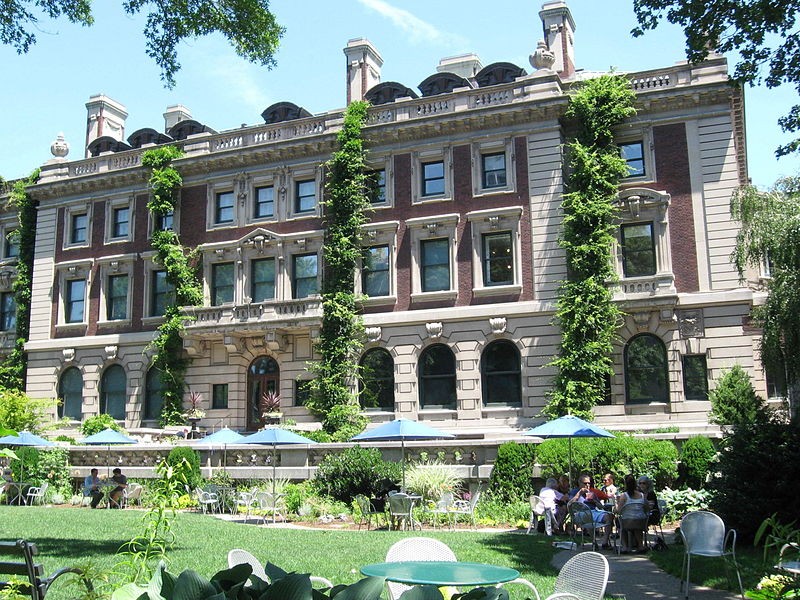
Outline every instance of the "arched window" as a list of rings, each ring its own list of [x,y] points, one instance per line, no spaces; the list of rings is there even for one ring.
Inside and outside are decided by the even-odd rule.
[[[366,410],[375,409],[390,411],[394,411],[394,365],[393,360],[389,352],[382,348],[372,348],[364,353],[360,362],[361,370],[361,380],[359,384],[359,399],[361,407]]]
[[[106,414],[117,420],[125,420],[126,393],[127,383],[125,371],[120,365],[112,365],[102,374],[100,389],[100,412]]]
[[[649,334],[641,334],[632,338],[625,347],[624,359],[625,367],[626,399],[628,403],[650,403],[654,402],[665,403],[669,401],[668,375],[668,367],[666,349],[664,343],[656,336]]]
[[[81,420],[82,416],[83,379],[80,370],[74,366],[64,371],[60,377],[58,394],[62,403],[58,407],[58,418],[68,417],[73,420]]]
[[[161,372],[157,367],[152,367],[147,371],[144,407],[144,419],[151,420],[159,419],[163,405],[163,384],[161,378]]]
[[[419,368],[420,408],[456,409],[456,366],[455,357],[450,348],[442,344],[428,346],[421,354],[419,361]]]
[[[512,342],[505,340],[497,340],[487,345],[481,356],[482,393],[484,405],[521,406],[521,365],[519,351]]]

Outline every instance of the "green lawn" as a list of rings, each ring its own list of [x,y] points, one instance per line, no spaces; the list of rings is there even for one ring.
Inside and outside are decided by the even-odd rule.
[[[551,592],[557,572],[549,565],[554,550],[545,536],[514,533],[498,533],[431,531],[416,532],[309,530],[266,528],[222,521],[209,516],[192,513],[180,513],[175,523],[176,545],[169,555],[169,570],[175,574],[188,567],[207,577],[227,566],[226,557],[229,550],[236,547],[248,550],[264,561],[268,560],[289,571],[307,572],[328,578],[335,583],[351,583],[360,579],[359,568],[365,564],[384,561],[387,549],[396,541],[414,534],[436,538],[451,546],[459,560],[489,563],[513,567],[534,584],[546,595]],[[1,506],[0,511],[0,540],[26,539],[37,543],[46,572],[50,573],[60,567],[91,562],[100,568],[111,569],[120,560],[115,554],[121,545],[139,532],[144,512],[132,510],[121,511],[91,510],[86,508],[24,507]],[[48,597],[57,600],[69,597],[69,591],[60,579]],[[515,585],[508,588],[513,599],[526,598],[525,588]]]

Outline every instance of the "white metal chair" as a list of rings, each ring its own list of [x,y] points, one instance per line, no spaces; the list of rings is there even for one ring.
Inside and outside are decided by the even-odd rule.
[[[648,507],[646,502],[644,506],[634,503],[625,503],[617,515],[617,530],[620,535],[620,543],[617,547],[617,553],[621,552],[624,546],[626,550],[631,550],[630,537],[634,536],[637,531],[641,533],[641,542],[644,548],[647,546],[648,515]]]
[[[258,489],[254,487],[250,492],[239,492],[236,501],[236,508],[237,512],[245,511],[245,523],[248,523],[251,510],[255,501],[255,494],[257,493]]]
[[[650,530],[655,539],[660,538],[663,544],[666,546],[666,539],[662,527],[662,523],[667,512],[667,503],[665,499],[657,498],[658,512],[658,516],[657,521],[651,518],[649,524],[650,524]],[[651,517],[653,516],[653,511],[651,511]]]
[[[241,564],[249,564],[253,570],[252,575],[270,584],[270,580],[266,573],[263,565],[254,555],[247,551],[242,549],[233,549],[229,551],[227,558],[229,568]],[[316,584],[326,588],[333,588],[332,582],[324,577],[310,576],[312,585]]]
[[[592,538],[592,548],[597,550],[597,530],[613,526],[613,518],[609,517],[609,523],[596,523],[591,509],[585,504],[577,501],[569,504],[569,513],[571,521],[573,525],[573,535],[576,535],[578,530],[580,530],[581,538],[581,548],[583,548],[585,534],[591,534]]]
[[[453,513],[455,506],[454,496],[452,492],[443,492],[433,508],[431,508],[427,511],[432,515],[432,522],[435,529],[438,525],[439,516],[444,515],[446,523],[452,528],[454,521]]]
[[[285,504],[283,495],[264,491],[257,491],[254,496],[254,505],[259,509],[265,511],[263,517],[263,523],[267,522],[268,518],[271,518],[273,523],[277,522],[278,518],[286,521],[285,510]]]
[[[409,495],[402,493],[389,495],[389,506],[390,516],[397,529],[405,529],[407,525],[412,530],[418,525],[413,518],[413,512],[414,500]]]
[[[456,500],[454,504],[453,517],[456,523],[460,515],[464,515],[469,517],[473,528],[476,528],[475,512],[475,508],[480,498],[481,490],[477,488],[471,495],[469,501],[461,500]]]
[[[141,484],[131,483],[125,491],[127,492],[126,503],[129,505],[137,505],[141,507],[141,496],[143,492],[144,488]]]
[[[720,557],[725,561],[727,575],[727,558],[730,557],[735,568],[741,595],[745,598],[739,569],[735,555],[736,532],[733,528],[727,531],[723,520],[716,514],[706,511],[697,511],[686,514],[681,521],[680,530],[684,545],[685,553],[682,568],[681,586],[684,585],[683,573],[685,572],[685,598],[689,598],[689,591],[691,560],[691,556]]]
[[[208,512],[215,513],[218,505],[218,498],[216,494],[212,492],[205,491],[199,488],[198,487],[195,491],[196,498],[201,509],[204,514]]]
[[[433,538],[417,537],[411,537],[399,541],[392,545],[387,552],[385,562],[418,561],[433,561],[456,562],[457,558],[452,550],[444,543]],[[403,592],[413,587],[400,583],[386,581],[390,600],[397,600]]]
[[[27,490],[25,503],[30,506],[37,504],[42,505],[44,502],[46,493],[50,483],[45,482],[38,487],[31,487]]]
[[[786,572],[795,577],[800,576],[800,544],[796,543],[786,543],[781,548],[779,556],[779,561],[775,568],[781,571]],[[793,552],[794,560],[786,560],[785,556],[791,556]],[[790,554],[787,554],[787,550],[789,550]]]
[[[360,531],[361,526],[366,523],[368,530],[370,529],[373,515],[376,521],[376,527],[382,515],[385,519],[385,511],[380,511],[375,509],[369,499],[363,495],[358,495],[355,499],[361,513],[361,518],[358,525]]]
[[[569,559],[561,569],[557,578],[553,593],[545,600],[603,600],[609,576],[609,565],[607,559],[601,553],[592,552],[580,552]],[[500,587],[513,583],[524,584],[534,592],[535,600],[542,600],[540,595],[533,583],[521,578],[498,586]]]
[[[531,511],[528,527],[526,533],[529,534],[533,528],[535,533],[538,532],[538,522],[540,517],[545,519],[545,523],[547,523],[548,518],[546,514],[546,509],[543,500],[537,495],[531,495],[529,499],[530,503]],[[550,518],[551,528],[552,526],[552,518]]]

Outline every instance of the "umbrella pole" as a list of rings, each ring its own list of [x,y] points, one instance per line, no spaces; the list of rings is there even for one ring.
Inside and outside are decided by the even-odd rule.
[[[569,451],[569,470],[568,475],[569,477],[570,489],[572,489],[572,436],[568,437]]]
[[[272,519],[273,525],[276,521],[276,504],[275,489],[276,467],[276,458],[275,454],[276,450],[276,446],[273,442],[272,463],[272,468],[273,472],[272,481],[272,491],[273,517]]]
[[[401,438],[401,461],[402,483],[402,490],[405,494],[406,491],[405,476],[405,457],[404,438]]]

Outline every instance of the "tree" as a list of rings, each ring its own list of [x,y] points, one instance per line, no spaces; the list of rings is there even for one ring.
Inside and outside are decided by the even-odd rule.
[[[722,53],[738,51],[741,60],[735,65],[732,79],[741,84],[759,85],[763,82],[770,88],[790,83],[800,92],[800,32],[795,28],[800,8],[800,0],[719,0],[715,2],[687,2],[683,0],[634,0],[634,11],[639,25],[631,33],[636,37],[643,35],[646,31],[655,29],[664,17],[671,23],[681,26],[686,37],[686,57],[693,64],[701,62],[715,49]],[[789,113],[777,121],[786,133],[800,132],[800,105],[794,105]],[[775,150],[778,157],[800,150],[800,137]],[[768,72],[764,76],[765,65]]]
[[[769,192],[764,193],[751,186],[740,188],[731,199],[731,216],[742,224],[731,258],[742,278],[747,266],[759,269],[768,264],[770,277],[766,282],[767,298],[764,304],[753,309],[753,317],[763,331],[760,347],[762,361],[769,371],[786,374],[786,382],[789,389],[800,380],[800,356],[796,350],[800,342],[800,177],[781,178]]]
[[[177,46],[183,39],[190,39],[216,32],[226,37],[238,55],[250,61],[269,68],[275,65],[274,54],[284,31],[268,8],[269,0],[195,0],[191,2],[180,0],[123,0],[123,7],[129,15],[139,14],[150,4],[150,10],[143,33],[146,39],[146,52],[161,69],[161,78],[169,89],[175,85],[174,77],[180,67],[177,57]],[[0,42],[13,47],[20,54],[26,53],[37,40],[31,29],[37,27],[41,17],[53,19],[63,17],[73,23],[88,26],[93,24],[91,0],[4,0],[0,5]]]
[[[756,394],[749,375],[740,365],[736,364],[719,378],[716,388],[710,392],[709,397],[712,407],[709,417],[711,422],[736,427],[764,421],[768,419],[769,413],[764,400]]]

